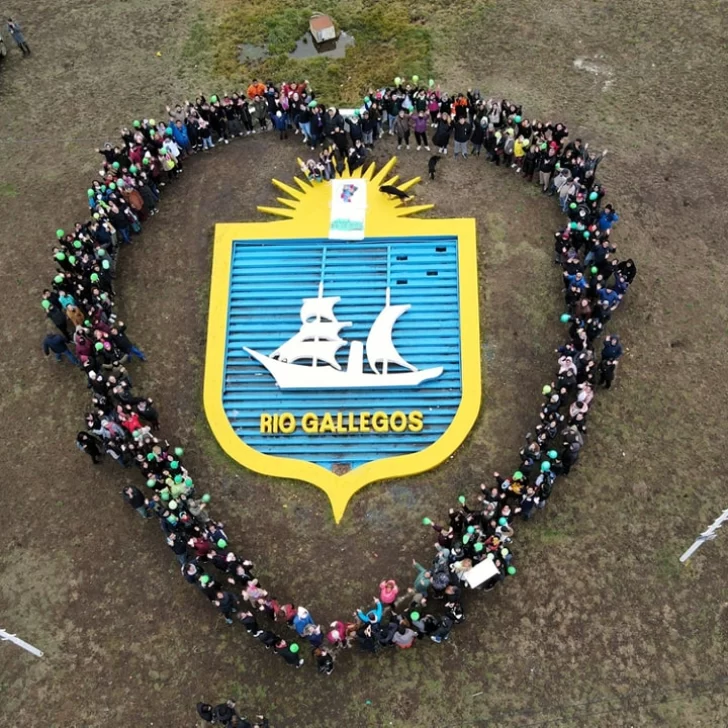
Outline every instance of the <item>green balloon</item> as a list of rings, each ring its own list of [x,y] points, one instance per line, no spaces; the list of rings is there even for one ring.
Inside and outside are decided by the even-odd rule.
[[[160,496],[163,501],[168,501],[170,498],[170,494],[169,492],[166,488],[160,492]]]
[[[467,544],[470,540],[471,535],[466,533],[462,538],[462,540],[463,544]]]
[[[315,108],[317,105],[318,107],[318,102],[315,100],[313,100],[309,102],[308,107],[311,108]]]
[[[467,529],[466,528],[468,534],[472,534],[475,533],[475,527],[471,525],[472,526],[468,526]]]
[[[69,263],[70,263],[73,265],[75,265],[77,259],[76,258],[74,255],[69,255],[68,258]]]
[[[179,463],[177,460],[173,460],[170,462],[170,466],[173,470],[178,468],[179,467]]]
[[[134,120],[133,123],[133,127],[136,128],[140,128],[141,124],[139,120]]]
[[[202,498],[201,496],[201,501],[204,503],[209,503],[211,500],[211,496],[208,494],[203,494]]]
[[[135,166],[137,165],[131,165],[129,169],[130,173],[132,174],[136,174],[138,170],[139,169]]]
[[[540,144],[540,150],[544,151],[545,150],[547,149],[547,145],[545,142]]]
[[[548,457],[552,460],[555,460],[558,456],[558,455],[557,451],[553,450],[549,450],[547,453]]]
[[[571,202],[569,205],[569,208],[573,210],[577,209],[577,205],[575,202]]]
[[[516,115],[514,118],[514,120],[516,123],[520,123],[522,121],[522,117],[520,115]]]
[[[183,483],[183,476],[179,475],[176,475],[174,478],[174,482],[177,484],[179,484]]]
[[[593,265],[590,269],[591,274],[596,275],[598,272],[598,267],[594,266]]]
[[[151,462],[151,461],[155,460],[155,456],[154,453],[151,452],[146,455],[147,460]]]
[[[395,77],[394,82],[395,85],[398,86],[401,84],[402,80],[400,77]]]
[[[51,303],[49,300],[45,299],[43,300],[42,300],[41,304],[44,310],[48,311],[51,307]]]
[[[466,499],[464,495],[460,495],[458,498],[458,500],[461,505],[465,505],[466,501]]]
[[[112,182],[112,183],[109,184],[109,189],[114,190],[116,189],[116,184]]]
[[[118,188],[123,188],[125,185],[126,184],[124,180],[122,179],[118,179],[116,183]]]
[[[146,485],[151,488],[155,487],[156,483],[156,480],[154,479],[149,479],[146,481]]]
[[[74,240],[73,243],[74,248],[79,249],[83,248],[82,247],[82,243],[78,240]]]
[[[412,77],[412,81],[415,85],[416,84],[419,82],[419,76],[417,75],[413,75]]]
[[[176,447],[175,446],[174,451],[175,456],[181,457],[184,453],[184,451],[182,447]]]
[[[509,566],[507,569],[507,573],[510,575],[515,575],[517,572],[516,568],[512,566]]]
[[[178,505],[176,500],[172,499],[170,499],[168,505],[168,507],[172,510],[176,510]]]
[[[425,516],[422,520],[422,524],[428,526],[433,524],[433,522],[430,518],[426,517]]]
[[[212,95],[210,100],[211,100],[212,103],[216,103],[218,100],[218,99],[217,95]]]
[[[99,275],[95,272],[91,274],[90,277],[91,282],[98,282],[99,280]]]
[[[504,547],[504,548],[501,549],[501,554],[504,558],[506,556],[510,553],[509,549]]]
[[[64,230],[60,229],[57,229],[56,231],[56,235],[58,239],[64,238],[65,234]]]
[[[64,260],[66,259],[66,255],[62,252],[58,252],[55,256],[56,259],[60,261]]]
[[[551,394],[553,388],[549,385],[544,385],[542,389],[542,393],[543,395],[547,395]]]
[[[96,342],[94,346],[94,347],[96,351],[100,351],[103,350],[104,347],[102,342]]]
[[[543,461],[541,465],[541,472],[546,472],[550,471],[551,467],[551,465],[549,461]]]
[[[412,621],[418,621],[420,618],[420,613],[416,611],[412,611],[414,612],[411,612],[410,617]]]
[[[300,648],[298,644],[294,643],[292,643],[289,648],[290,652],[294,654],[298,653]]]
[[[218,540],[216,544],[218,548],[223,549],[227,547],[227,544],[226,540],[222,538]]]
[[[565,313],[560,316],[560,321],[563,323],[567,323],[571,320],[571,316],[569,314]]]
[[[150,164],[150,160],[148,157],[144,157],[142,161],[143,166],[144,165],[148,165]]]
[[[483,549],[484,548],[484,544],[480,542],[478,542],[474,544],[474,550],[476,553],[480,553]]]
[[[434,79],[429,79],[428,84],[429,87],[431,88],[435,86],[435,82]]]
[[[513,479],[516,480],[522,480],[524,476],[523,477],[523,473],[519,470],[513,474]]]
[[[120,168],[120,163],[117,161],[116,161],[112,163],[112,168],[115,170],[119,170]]]
[[[505,517],[502,517],[498,519],[498,525],[502,527],[508,526],[507,525],[508,521],[507,520]]]
[[[589,195],[589,199],[590,201],[594,201],[598,199],[598,193],[596,192],[591,192]]]
[[[193,486],[193,482],[192,478],[188,477],[186,477],[184,482],[187,487],[191,487]]]
[[[63,275],[58,275],[54,277],[54,282],[57,283],[61,283],[65,280]]]
[[[178,519],[174,514],[170,514],[167,518],[167,520],[171,525],[175,525],[178,521]]]
[[[89,197],[93,197],[94,195],[95,194],[93,189],[89,188],[87,191],[87,196]]]
[[[209,575],[202,575],[199,579],[200,584],[205,585],[206,585],[210,582],[211,578]]]

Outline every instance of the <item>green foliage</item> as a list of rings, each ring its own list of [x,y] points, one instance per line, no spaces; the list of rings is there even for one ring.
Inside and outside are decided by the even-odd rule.
[[[303,6],[293,0],[251,0],[225,12],[217,24],[212,20],[206,21],[206,27],[193,26],[185,49],[187,58],[197,63],[211,62],[214,73],[239,85],[247,84],[253,76],[266,80],[309,80],[316,93],[324,102],[345,103],[358,102],[372,83],[376,85],[390,83],[395,76],[411,77],[414,73],[425,79],[432,74],[432,37],[421,18],[414,15],[403,0],[364,6],[360,3],[342,0],[321,3],[314,8]],[[339,30],[345,30],[355,38],[355,43],[340,60],[316,57],[292,60],[288,55],[307,31],[309,19],[313,9],[331,14]],[[269,55],[258,61],[239,62],[239,45],[243,43],[265,46]]]

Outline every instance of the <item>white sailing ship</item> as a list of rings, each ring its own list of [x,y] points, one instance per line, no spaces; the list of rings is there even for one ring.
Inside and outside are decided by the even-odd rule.
[[[435,367],[421,370],[405,360],[398,352],[393,341],[393,329],[397,320],[411,308],[410,304],[392,305],[390,301],[390,288],[386,289],[385,304],[371,327],[365,345],[359,340],[348,341],[341,337],[341,330],[352,325],[351,321],[339,321],[334,312],[334,306],[342,300],[340,296],[324,296],[324,286],[321,280],[317,298],[304,298],[300,312],[301,328],[296,334],[268,356],[248,347],[243,347],[245,351],[267,369],[281,389],[336,389],[388,387],[411,387],[441,376],[444,367]],[[337,352],[349,343],[349,354],[345,370],[337,360]],[[364,371],[364,350],[371,371]],[[300,360],[310,360],[310,364],[297,364]]]

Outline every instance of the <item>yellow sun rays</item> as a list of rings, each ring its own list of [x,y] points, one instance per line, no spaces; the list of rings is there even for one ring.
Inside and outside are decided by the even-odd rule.
[[[288,219],[298,219],[305,220],[310,214],[329,214],[329,195],[330,185],[326,182],[317,182],[293,176],[297,188],[275,179],[271,181],[277,189],[288,196],[275,198],[283,207],[257,206],[260,212]],[[424,212],[433,208],[433,204],[410,205],[406,202],[379,191],[379,187],[386,185],[395,185],[399,179],[398,175],[389,176],[397,161],[397,157],[393,157],[376,172],[376,163],[370,163],[350,172],[347,161],[341,174],[336,175],[344,179],[367,179],[370,183],[368,191],[368,207],[373,211],[380,212],[393,217],[401,218]],[[419,176],[397,185],[398,189],[407,192],[422,180]],[[306,165],[299,157],[298,162],[301,169]]]

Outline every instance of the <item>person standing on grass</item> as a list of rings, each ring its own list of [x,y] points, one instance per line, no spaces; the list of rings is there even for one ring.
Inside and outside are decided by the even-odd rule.
[[[123,489],[123,497],[126,503],[135,509],[140,516],[146,519],[150,517],[146,506],[148,502],[144,497],[141,491],[136,486],[129,486]]]
[[[31,51],[25,39],[19,23],[11,18],[7,18],[7,27],[11,36],[21,51],[23,56],[30,55]]]
[[[554,148],[549,148],[548,150],[541,159],[539,165],[539,181],[542,187],[542,193],[547,194],[550,188],[551,176],[555,168],[557,160],[556,152]],[[542,146],[546,146],[544,143]]]
[[[446,112],[442,112],[440,115],[435,132],[433,136],[433,143],[438,149],[440,154],[446,155],[449,142],[453,130],[450,117]]]
[[[397,136],[397,150],[401,149],[403,142],[406,144],[406,149],[410,149],[410,119],[405,110],[406,109],[400,109],[392,125],[392,130]]]
[[[233,624],[233,616],[237,611],[238,601],[234,594],[223,591],[217,591],[215,599],[211,602],[220,609],[228,625]]]
[[[599,368],[599,385],[603,385],[605,389],[610,389],[615,376],[616,372],[616,368],[618,364],[617,360],[611,359],[602,359]]]
[[[53,351],[57,362],[61,362],[64,356],[73,364],[78,366],[80,363],[74,354],[68,348],[66,338],[62,335],[49,333],[45,338],[42,345],[44,353],[46,357]]]
[[[428,120],[425,114],[424,110],[420,110],[413,119],[413,124],[416,142],[417,144],[417,151],[420,151],[423,145],[426,151],[430,151],[427,135]]]
[[[460,153],[463,159],[467,158],[468,154],[468,143],[472,129],[471,125],[467,120],[466,116],[459,116],[454,128],[454,158],[457,158]]]

